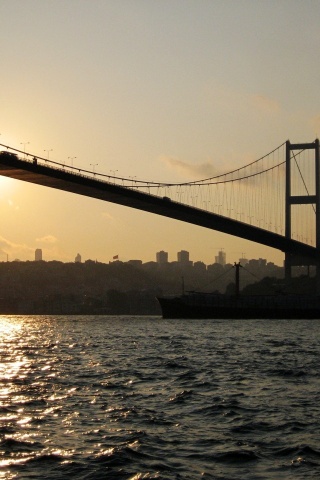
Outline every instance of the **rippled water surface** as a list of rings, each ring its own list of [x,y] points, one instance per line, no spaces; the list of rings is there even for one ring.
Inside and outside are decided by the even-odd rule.
[[[216,321],[164,320],[158,317],[43,317],[0,317],[0,324],[0,422],[0,478],[7,479],[172,479],[320,479],[320,321]]]

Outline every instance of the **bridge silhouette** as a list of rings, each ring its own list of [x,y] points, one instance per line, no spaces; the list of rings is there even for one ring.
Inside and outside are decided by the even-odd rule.
[[[204,179],[181,183],[154,182],[139,180],[134,177],[124,178],[83,169],[51,160],[1,144],[6,150],[0,152],[0,175],[11,178],[105,201],[178,220],[238,237],[280,250],[286,254],[287,273],[289,277],[291,265],[316,265],[319,259],[320,233],[320,192],[319,139],[311,143],[293,144],[287,141],[266,155],[237,169],[227,173],[217,174]],[[292,214],[295,206],[304,207],[296,214]],[[298,232],[303,228],[306,232]]]

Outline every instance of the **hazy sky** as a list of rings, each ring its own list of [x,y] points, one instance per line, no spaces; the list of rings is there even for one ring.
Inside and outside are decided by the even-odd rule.
[[[119,176],[133,176],[152,181],[192,181],[192,168],[186,169],[188,176],[183,175],[183,169],[175,170],[172,158],[194,168],[208,162],[216,168],[227,170],[258,158],[289,139],[293,142],[313,141],[320,133],[319,84],[320,0],[0,0],[0,51],[1,73],[0,106],[0,142],[23,150],[22,143],[29,142],[25,150],[45,156],[44,150],[51,150],[50,159],[62,162],[73,156],[75,165],[90,169],[90,164],[98,164],[95,169],[108,174],[116,169]],[[130,259],[155,260],[155,253],[161,249],[169,252],[169,261],[176,260],[176,251],[189,250],[191,260],[212,263],[219,248],[225,248],[228,262],[238,260],[242,252],[249,258],[263,257],[280,264],[283,256],[274,250],[195,226],[100,201],[0,178],[0,261],[8,259],[34,260],[34,248],[42,248],[45,260],[73,261],[78,252],[86,259],[108,262],[115,254],[125,261]]]

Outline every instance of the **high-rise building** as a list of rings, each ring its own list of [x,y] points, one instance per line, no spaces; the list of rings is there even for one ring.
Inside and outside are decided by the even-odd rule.
[[[75,258],[75,263],[81,263],[81,255],[78,253]]]
[[[159,264],[163,264],[168,263],[168,253],[164,251],[161,251],[156,253],[156,262]]]
[[[35,252],[35,261],[42,261],[42,249],[36,249]]]
[[[217,263],[221,265],[226,265],[226,253],[224,251],[220,250],[217,256],[215,256],[215,263]]]
[[[189,252],[183,250],[177,253],[177,259],[179,263],[185,264],[189,264]]]

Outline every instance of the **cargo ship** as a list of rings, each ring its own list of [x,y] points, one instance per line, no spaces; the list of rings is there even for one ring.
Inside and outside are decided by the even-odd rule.
[[[234,263],[236,281],[235,294],[231,295],[215,293],[204,293],[191,291],[177,295],[157,297],[162,311],[163,318],[170,319],[285,319],[320,319],[320,296],[314,295],[279,294],[271,295],[241,295],[239,291],[239,275],[240,263]]]

